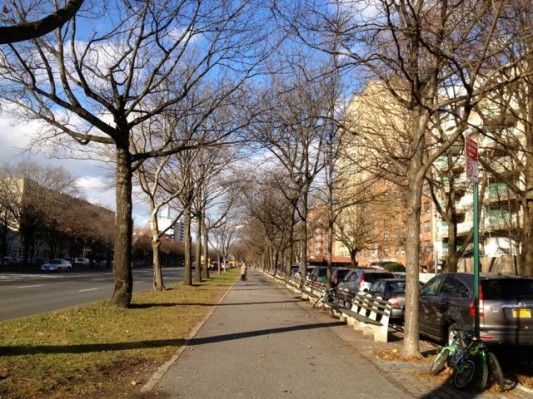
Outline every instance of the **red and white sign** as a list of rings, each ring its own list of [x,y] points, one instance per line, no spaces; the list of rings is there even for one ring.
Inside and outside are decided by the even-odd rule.
[[[476,182],[478,179],[479,174],[478,157],[478,147],[477,142],[473,139],[468,136],[465,140],[466,167],[466,174],[469,181]]]

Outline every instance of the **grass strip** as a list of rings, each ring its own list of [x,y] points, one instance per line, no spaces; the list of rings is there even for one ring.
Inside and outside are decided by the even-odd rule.
[[[121,309],[110,305],[108,301],[100,301],[87,305],[0,323],[0,398],[69,398],[90,397],[109,398],[132,397],[160,365],[171,357],[183,343],[191,330],[217,302],[238,277],[239,272],[235,269],[193,287],[184,286],[180,283],[163,292],[148,291],[134,295],[131,309]]]

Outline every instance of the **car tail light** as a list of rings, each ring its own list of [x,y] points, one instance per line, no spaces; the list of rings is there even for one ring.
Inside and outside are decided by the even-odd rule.
[[[484,309],[483,292],[480,285],[479,290],[479,313],[480,317],[484,317]],[[470,305],[469,312],[469,316],[473,318],[474,316],[475,318],[475,304],[473,300]]]
[[[401,306],[396,295],[397,294],[391,294],[391,295],[388,301],[391,305],[392,308],[401,308]]]
[[[357,286],[361,289],[363,285],[365,282],[364,276],[365,275],[361,274],[357,281]]]
[[[479,311],[480,317],[483,317],[484,315],[484,300],[483,291],[481,285],[479,287]]]

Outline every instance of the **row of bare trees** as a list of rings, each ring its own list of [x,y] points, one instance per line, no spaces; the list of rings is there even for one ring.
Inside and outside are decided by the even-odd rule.
[[[394,217],[403,230],[390,232],[401,237],[406,253],[407,284],[404,353],[418,355],[418,295],[421,203],[428,187],[433,190],[433,199],[450,228],[450,239],[454,241],[458,220],[454,196],[454,148],[461,147],[466,134],[476,134],[480,143],[486,138],[487,151],[506,152],[521,173],[518,181],[487,159],[483,166],[488,175],[505,182],[524,208],[521,236],[522,274],[533,274],[533,211],[531,65],[531,8],[528,0],[497,1],[355,0],[271,1],[268,9],[252,1],[154,1],[134,2],[118,0],[104,4],[92,1],[52,35],[0,47],[1,98],[23,118],[41,122],[40,139],[65,144],[65,137],[85,146],[91,156],[112,157],[116,168],[115,289],[112,302],[125,308],[131,301],[132,182],[135,173],[150,204],[155,288],[164,289],[156,254],[162,233],[157,216],[163,207],[171,207],[185,222],[185,284],[192,283],[191,224],[196,219],[197,263],[195,279],[202,280],[200,260],[212,243],[226,258],[230,243],[240,235],[242,255],[254,256],[275,270],[281,264],[286,273],[298,261],[302,277],[306,277],[311,210],[319,203],[325,211],[319,219],[327,232],[327,262],[331,270],[334,235],[353,255],[378,239],[371,234],[373,223],[394,229]],[[452,266],[465,249],[454,244],[447,261]],[[228,167],[230,160],[242,158],[240,175]],[[405,213],[396,214],[394,204],[402,203]],[[220,232],[216,239],[208,237],[213,228]],[[509,130],[508,114],[513,116],[513,132]],[[447,158],[444,168],[436,161]]]
[[[119,0],[105,3],[95,2],[86,3],[87,11],[81,10],[53,34],[1,47],[0,77],[3,87],[1,100],[11,105],[22,119],[38,121],[43,126],[39,139],[65,144],[65,137],[70,137],[71,142],[90,147],[90,155],[102,151],[112,155],[116,168],[116,224],[114,244],[114,266],[115,286],[112,302],[125,308],[130,304],[132,291],[131,254],[132,234],[132,191],[133,173],[148,159],[180,154],[192,161],[191,151],[213,145],[231,137],[240,129],[250,115],[244,91],[247,81],[256,74],[261,61],[269,54],[276,36],[266,24],[257,18],[258,7],[251,1],[208,2],[186,1],[178,3],[166,1],[132,2]],[[185,184],[185,219],[190,214],[192,184]],[[186,272],[186,282],[191,279]]]
[[[75,181],[75,177],[61,167],[46,167],[33,162],[24,161],[14,165],[4,165],[0,170],[0,243],[0,254],[4,256],[13,255],[13,251],[22,249],[22,262],[25,264],[34,262],[36,256],[50,258],[68,255],[74,257],[90,252],[92,258],[107,259],[112,252],[112,237],[110,233],[113,229],[114,222],[113,213],[104,208],[92,205],[82,199]]]
[[[388,180],[398,187],[398,202],[404,201],[406,213],[397,223],[403,224],[407,277],[404,354],[418,355],[418,289],[420,250],[420,222],[422,198],[429,193],[427,186],[440,189],[442,194],[432,194],[438,209],[453,231],[458,225],[453,173],[457,147],[462,148],[464,136],[474,134],[484,151],[483,168],[489,179],[506,183],[509,189],[519,200],[524,211],[517,239],[522,250],[520,274],[533,275],[532,251],[531,146],[531,56],[532,11],[528,1],[486,2],[473,1],[443,2],[416,0],[382,1],[297,1],[292,7],[283,2],[274,5],[274,13],[297,43],[306,45],[313,58],[299,65],[291,58],[290,66],[298,65],[298,73],[283,75],[281,88],[274,80],[269,90],[278,103],[264,108],[268,113],[257,132],[279,163],[270,167],[271,177],[265,179],[277,192],[268,192],[270,198],[257,197],[257,204],[284,201],[286,205],[268,215],[261,205],[251,208],[263,230],[263,247],[257,250],[273,265],[289,250],[287,266],[292,266],[297,215],[301,222],[301,270],[304,277],[309,227],[306,223],[309,193],[329,181],[342,162],[328,165],[327,158],[339,160],[322,129],[332,131],[334,136],[348,135],[347,143],[354,151],[345,158],[354,159],[362,185],[374,178]],[[333,107],[311,100],[316,82],[322,82],[326,73],[314,73],[310,80],[307,67],[322,59],[313,50],[323,55],[330,77],[350,71],[350,78],[346,79],[356,94],[349,112],[341,112],[342,88]],[[452,230],[448,263],[452,271],[468,242],[458,247]],[[328,231],[335,216],[332,191],[342,183],[336,182],[326,193]],[[347,202],[364,202],[369,190],[361,190],[366,194],[360,196],[354,191]],[[494,162],[494,151],[509,157],[509,163]],[[361,210],[351,217],[352,222],[373,212]],[[321,87],[320,101],[328,97],[328,91]],[[451,162],[443,167],[437,161],[444,158]],[[324,159],[316,163],[321,152]],[[330,79],[326,88],[334,86]]]

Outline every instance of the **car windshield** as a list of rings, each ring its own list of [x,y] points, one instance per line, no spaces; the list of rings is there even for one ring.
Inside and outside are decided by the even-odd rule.
[[[57,259],[55,260],[53,260],[49,263],[54,264],[60,264],[64,261]]]
[[[365,281],[370,282],[374,282],[380,279],[382,279],[393,278],[394,276],[390,273],[366,273],[365,276]]]
[[[483,299],[490,300],[502,300],[525,299],[533,299],[533,279],[496,279],[492,280],[488,280],[482,281],[482,287]]]
[[[389,283],[389,287],[391,292],[405,292],[405,281],[395,281]]]
[[[342,280],[347,276],[350,271],[351,270],[345,269],[338,269],[337,272],[338,277],[337,275],[338,280]]]
[[[352,276],[354,276],[356,272],[355,270],[353,270],[349,271],[346,275],[342,280],[343,282],[347,282],[351,280]]]

